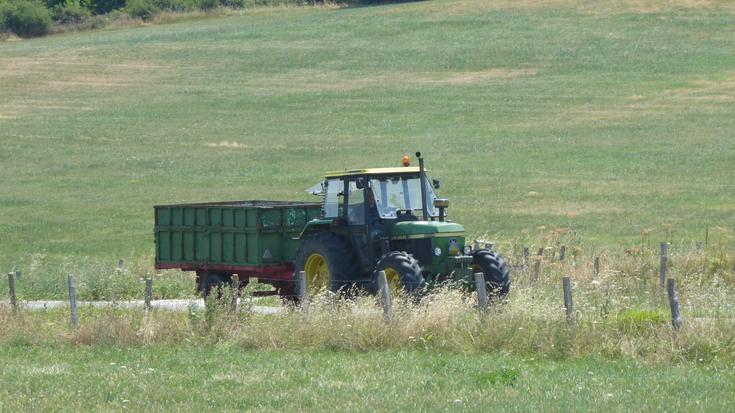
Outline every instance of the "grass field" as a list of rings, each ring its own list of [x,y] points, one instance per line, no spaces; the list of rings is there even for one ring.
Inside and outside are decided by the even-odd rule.
[[[355,411],[443,410],[486,411],[489,405],[508,410],[726,411],[733,403],[735,220],[735,7],[724,1],[498,1],[462,0],[407,3],[370,7],[264,8],[149,26],[67,34],[0,44],[0,271],[21,270],[20,298],[66,298],[65,273],[75,273],[81,299],[140,298],[142,276],[152,273],[152,205],[165,203],[242,199],[310,199],[303,189],[316,182],[324,171],[361,166],[396,166],[404,153],[424,152],[432,176],[443,179],[441,194],[451,198],[450,217],[464,224],[471,235],[495,239],[506,256],[518,257],[518,246],[548,247],[540,281],[533,283],[528,271],[517,271],[508,305],[493,312],[486,325],[478,324],[472,303],[434,308],[432,317],[410,308],[386,327],[381,316],[351,319],[343,313],[316,312],[309,323],[293,312],[281,319],[251,317],[204,328],[206,314],[155,315],[153,327],[144,323],[142,312],[80,312],[80,329],[70,330],[65,311],[15,314],[0,308],[0,410],[292,410],[319,411],[339,405]],[[672,241],[671,269],[678,283],[685,326],[677,337],[671,334],[666,304],[655,286],[657,242]],[[194,282],[189,275],[167,271],[153,284],[156,298],[191,296]],[[562,273],[574,279],[578,326],[566,325],[558,285]],[[570,246],[568,264],[553,262],[559,244]],[[603,256],[603,273],[592,278],[592,256]],[[694,253],[693,241],[706,239],[707,243],[702,254]],[[123,272],[114,271],[119,257],[127,261]]]
[[[441,1],[346,9],[267,9],[239,15],[131,29],[68,34],[0,44],[0,139],[4,145],[0,157],[0,268],[30,267],[32,253],[61,267],[68,260],[114,263],[119,258],[150,260],[152,253],[152,204],[253,198],[305,199],[304,189],[318,180],[324,171],[366,165],[397,165],[402,154],[422,150],[432,174],[444,180],[442,193],[452,200],[450,213],[473,233],[508,241],[545,224],[571,228],[593,245],[632,244],[647,230],[653,243],[668,236],[675,241],[702,239],[706,226],[719,227],[732,239],[735,204],[735,139],[735,71],[735,10],[726,2],[689,8],[687,3],[650,2],[644,9],[635,2],[599,2],[598,6],[563,1],[484,4],[479,1]]]
[[[226,411],[319,411],[330,405],[346,411],[487,411],[488,405],[500,411],[652,411],[728,411],[735,391],[735,376],[732,370],[718,371],[703,367],[676,366],[652,367],[633,362],[614,362],[590,359],[571,362],[543,361],[490,355],[478,356],[451,355],[419,351],[358,353],[277,351],[256,353],[227,348],[153,347],[143,354],[138,349],[39,347],[33,349],[11,348],[0,354],[1,371],[0,409],[7,411],[41,410],[96,411],[199,411],[216,409]]]

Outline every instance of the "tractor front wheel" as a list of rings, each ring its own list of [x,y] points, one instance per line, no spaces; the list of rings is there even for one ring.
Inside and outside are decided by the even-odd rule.
[[[509,270],[507,265],[500,255],[488,249],[480,249],[472,253],[473,258],[472,269],[474,273],[483,272],[489,297],[504,299],[507,295],[509,291],[511,283]]]
[[[414,295],[420,295],[425,286],[425,281],[419,263],[412,255],[405,252],[394,251],[386,254],[381,257],[376,266],[375,272],[376,278],[380,270],[385,272],[387,281],[391,291],[395,293],[401,291]],[[376,282],[376,291],[378,290]]]

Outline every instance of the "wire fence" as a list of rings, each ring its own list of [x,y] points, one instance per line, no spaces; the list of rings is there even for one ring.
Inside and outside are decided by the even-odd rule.
[[[290,278],[265,276],[250,277],[246,276],[233,276],[229,279],[221,278],[222,282],[212,286],[217,290],[206,291],[205,301],[213,299],[218,302],[229,300],[231,311],[237,311],[241,298],[266,293],[276,295],[305,309],[310,297],[320,291],[329,290],[340,293],[346,296],[367,293],[376,295],[384,313],[385,322],[390,322],[394,317],[392,306],[393,299],[400,290],[403,295],[420,299],[425,286],[424,282],[389,279],[384,271],[378,271],[374,276],[327,282],[319,279],[317,275],[308,279],[305,271],[299,271]],[[532,283],[539,281],[542,262],[555,265],[564,274],[565,265],[577,265],[580,261],[567,262],[566,247],[560,246],[557,254],[540,248],[535,255],[530,255],[530,247],[523,247],[522,254],[508,265],[517,270],[519,275],[526,275]],[[667,296],[674,332],[679,331],[683,323],[679,307],[679,301],[675,280],[669,273],[671,251],[668,243],[661,243],[659,251],[659,266],[657,270],[661,295]],[[492,303],[494,292],[492,283],[488,283],[484,273],[475,273],[473,279],[466,281],[464,285],[475,292],[479,317],[483,317]],[[576,321],[573,297],[573,284],[569,276],[565,275],[561,279],[564,312],[568,323],[573,325]],[[69,320],[72,327],[78,326],[78,307],[75,280],[72,274],[68,274],[67,281],[69,304]],[[16,312],[22,307],[17,297],[18,282],[22,277],[22,271],[7,272],[10,307]],[[148,311],[153,309],[155,287],[153,278],[147,276],[143,290],[143,308]],[[604,270],[601,256],[594,256],[587,265],[591,268],[593,278],[599,276]],[[248,290],[249,284],[271,284],[274,288],[271,292],[253,288]],[[703,253],[702,243],[697,241],[694,253],[698,256]],[[124,271],[124,261],[120,260],[117,264],[118,271]]]

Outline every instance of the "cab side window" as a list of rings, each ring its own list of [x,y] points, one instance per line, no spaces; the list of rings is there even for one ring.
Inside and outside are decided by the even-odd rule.
[[[355,182],[352,180],[349,184],[348,209],[348,224],[353,225],[365,225],[364,206],[364,189],[358,189]]]
[[[324,197],[323,210],[324,218],[337,218],[341,216],[341,208],[340,208],[343,198],[344,185],[342,181],[338,179],[330,179],[325,182],[326,190]]]

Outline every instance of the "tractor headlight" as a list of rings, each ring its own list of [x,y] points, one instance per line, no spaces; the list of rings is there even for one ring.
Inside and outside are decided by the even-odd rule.
[[[465,246],[463,250],[464,254],[466,255],[470,255],[472,251],[471,247],[469,246]]]
[[[441,256],[442,252],[441,248],[437,247],[434,250],[434,255],[438,257],[439,256]]]

